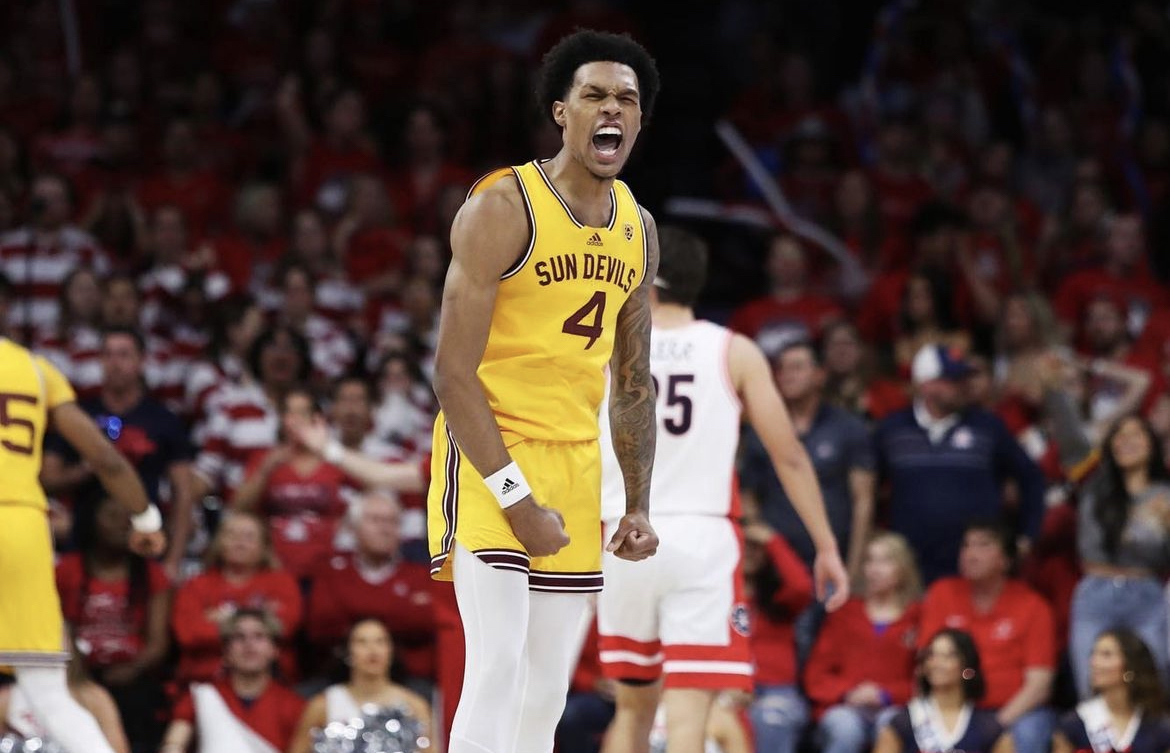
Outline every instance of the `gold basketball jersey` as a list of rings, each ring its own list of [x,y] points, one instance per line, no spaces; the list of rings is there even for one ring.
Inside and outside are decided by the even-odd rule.
[[[4,480],[0,493],[0,507],[8,505],[29,506],[41,509],[46,508],[46,499],[39,482],[42,454],[42,443],[48,421],[48,410],[75,399],[74,392],[66,379],[48,362],[6,339],[0,337],[0,479]]]
[[[589,227],[577,220],[537,161],[484,175],[471,190],[471,196],[510,174],[517,178],[531,230],[529,245],[517,262],[501,276],[487,344],[478,374],[507,446],[525,439],[552,441],[584,441],[598,438],[598,413],[604,392],[604,371],[612,352],[618,313],[633,290],[642,283],[646,268],[647,241],[641,213],[628,185],[617,179],[611,190],[612,213],[607,226]]]

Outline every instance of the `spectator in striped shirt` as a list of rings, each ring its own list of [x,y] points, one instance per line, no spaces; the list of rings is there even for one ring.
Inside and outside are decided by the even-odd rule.
[[[143,332],[141,324],[142,298],[135,278],[127,272],[116,272],[105,279],[101,307],[101,321],[104,328],[121,328],[142,332],[145,348],[145,381],[152,393],[170,409],[177,413],[182,411],[183,380],[187,364],[175,351],[169,339],[150,332]]]
[[[308,268],[295,261],[284,266],[276,277],[284,297],[276,318],[284,325],[297,332],[308,341],[315,382],[328,382],[350,371],[356,360],[356,350],[353,342],[346,331],[323,316],[313,311],[316,291],[314,276]]]
[[[306,209],[297,213],[293,220],[289,256],[308,270],[315,283],[314,310],[339,327],[350,328],[363,325],[362,318],[365,305],[365,297],[362,291],[350,281],[331,243],[324,220],[316,210]]]
[[[59,298],[59,321],[55,332],[41,339],[38,350],[55,364],[71,383],[80,398],[92,397],[99,392],[101,379],[100,354],[101,334],[100,330],[101,282],[92,269],[81,267],[70,273],[63,283]]]
[[[248,295],[231,296],[212,310],[210,342],[203,358],[196,361],[186,373],[185,390],[185,411],[194,426],[193,438],[197,445],[201,442],[206,422],[216,405],[216,396],[229,386],[240,382],[245,378],[249,351],[264,326],[263,312],[258,303]]]
[[[181,208],[172,204],[163,204],[154,209],[150,217],[148,240],[152,266],[137,280],[144,300],[142,310],[143,326],[153,333],[160,334],[172,330],[182,319],[180,309],[183,292],[197,271],[203,272],[200,276],[204,294],[209,301],[221,301],[231,290],[231,280],[219,270],[196,270],[200,265],[196,255],[192,253],[186,219]]]
[[[275,326],[267,329],[258,336],[249,351],[247,374],[237,383],[228,384],[214,399],[216,403],[204,430],[202,450],[195,459],[197,498],[213,492],[229,501],[243,480],[246,467],[254,454],[270,449],[277,443],[278,421],[277,404],[293,386],[307,379],[311,368],[308,343],[300,334],[285,326]]]
[[[73,186],[62,176],[45,172],[33,180],[29,205],[31,221],[29,225],[0,235],[0,269],[13,285],[13,300],[18,303],[9,311],[10,325],[18,328],[24,341],[31,342],[55,330],[58,320],[58,301],[62,285],[70,272],[79,267],[90,267],[99,275],[107,274],[110,265],[108,258],[95,239],[72,223],[75,206]]]

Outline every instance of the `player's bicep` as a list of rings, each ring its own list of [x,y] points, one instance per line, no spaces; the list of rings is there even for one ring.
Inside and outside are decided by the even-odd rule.
[[[486,344],[500,278],[521,256],[529,240],[527,220],[507,190],[509,186],[501,186],[469,200],[456,216],[451,232],[452,260],[445,280],[436,354],[436,376],[441,380],[453,371],[472,372],[481,359]]]

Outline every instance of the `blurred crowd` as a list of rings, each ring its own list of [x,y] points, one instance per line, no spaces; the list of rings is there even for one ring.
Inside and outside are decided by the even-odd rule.
[[[757,440],[745,436],[740,472],[759,692],[743,704],[760,753],[817,745],[838,753],[872,746],[879,718],[911,698],[917,652],[940,627],[968,630],[983,660],[987,705],[1024,753],[1046,750],[1060,710],[1098,689],[1088,661],[1100,631],[1122,625],[1140,638],[1162,676],[1170,666],[1163,579],[1170,569],[1170,288],[1170,16],[1164,3],[817,2],[682,4],[666,19],[653,3],[376,0],[96,0],[19,0],[0,7],[0,332],[47,355],[74,384],[84,408],[135,466],[166,517],[172,545],[160,563],[128,553],[128,520],[64,443],[48,438],[42,482],[52,497],[60,593],[78,649],[76,682],[106,689],[120,713],[129,751],[185,750],[197,725],[189,684],[219,682],[226,697],[270,699],[232,708],[277,749],[308,750],[301,701],[343,678],[393,676],[393,694],[434,701],[448,722],[461,675],[461,640],[452,594],[428,580],[424,501],[434,399],[429,383],[450,224],[474,178],[491,168],[555,154],[560,136],[529,101],[540,53],[576,26],[634,33],[658,58],[666,87],[627,178],[660,223],[684,224],[710,241],[714,262],[700,312],[756,339],[772,360],[778,386],[814,463],[860,598],[827,619],[811,595],[812,550]],[[324,417],[342,445],[403,468],[398,489],[366,489],[296,439],[294,428]],[[588,642],[565,720],[564,750],[595,750],[612,698]],[[814,243],[772,215],[763,190],[714,138],[717,118],[733,125],[797,213],[838,239]],[[321,696],[304,712],[313,724],[330,719]]]

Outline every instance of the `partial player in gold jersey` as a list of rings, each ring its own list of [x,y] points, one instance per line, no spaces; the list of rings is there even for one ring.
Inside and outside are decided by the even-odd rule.
[[[51,738],[69,753],[113,753],[94,718],[73,699],[68,690],[65,667],[70,655],[65,649],[62,613],[54,581],[52,540],[48,523],[46,498],[39,484],[43,435],[51,427],[73,445],[110,494],[133,513],[130,547],[142,556],[158,556],[165,547],[159,510],[151,504],[135,470],[99,430],[91,418],[77,406],[71,385],[50,363],[8,340],[0,337],[0,664],[14,668],[18,688]]]
[[[451,238],[453,258],[445,284],[433,383],[443,411],[436,422],[428,510],[433,571],[437,578],[453,578],[467,643],[465,678],[448,749],[453,753],[549,753],[562,710],[591,593],[601,588],[599,415],[607,365],[615,377],[608,415],[625,482],[629,510],[607,548],[633,561],[652,556],[658,544],[648,518],[649,485],[654,452],[654,394],[648,363],[650,324],[648,297],[658,263],[654,222],[618,178],[660,88],[655,63],[630,37],[582,31],[560,40],[544,58],[540,75],[540,106],[562,131],[563,146],[554,158],[490,173],[476,185],[454,221]]]

